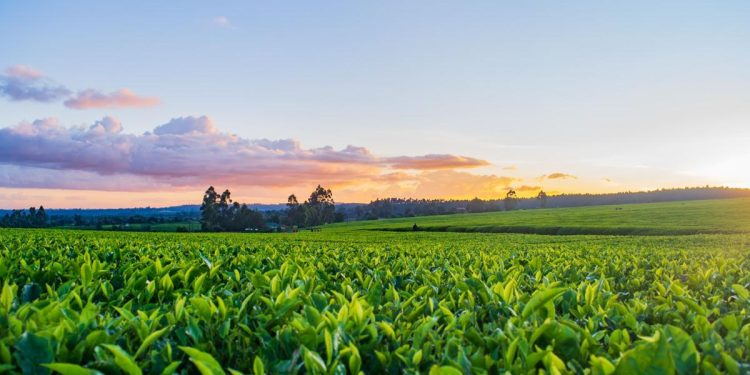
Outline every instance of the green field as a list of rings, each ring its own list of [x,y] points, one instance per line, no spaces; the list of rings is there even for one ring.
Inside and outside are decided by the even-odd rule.
[[[326,226],[321,232],[262,234],[143,233],[93,231],[0,229],[0,369],[7,372],[80,374],[199,373],[363,373],[500,374],[507,373],[636,374],[747,373],[750,369],[750,234],[749,199],[676,203],[541,210],[387,220]],[[492,232],[491,228],[538,228],[536,234],[456,232]],[[424,231],[410,231],[415,221]]]
[[[413,224],[417,224],[420,230],[429,231],[505,233],[551,234],[670,235],[723,233],[725,234],[750,232],[750,198],[695,201],[567,208],[540,209],[504,212],[434,216],[370,221],[334,226],[334,228],[346,231],[357,230],[382,230],[411,231]]]

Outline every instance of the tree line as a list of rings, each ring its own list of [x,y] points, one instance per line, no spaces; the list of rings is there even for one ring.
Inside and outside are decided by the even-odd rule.
[[[105,210],[46,210],[42,207],[19,210],[8,210],[0,212],[0,227],[19,227],[24,228],[73,226],[84,229],[143,230],[153,224],[194,222],[199,221],[203,231],[261,231],[313,227],[333,222],[462,213],[488,212],[509,210],[659,202],[686,200],[750,197],[750,189],[718,187],[704,187],[668,189],[640,192],[626,192],[607,194],[570,194],[552,195],[541,191],[534,197],[522,198],[512,188],[496,199],[467,199],[459,200],[392,198],[376,199],[366,204],[335,204],[331,190],[318,185],[305,201],[301,201],[293,194],[289,196],[284,208],[260,211],[233,201],[229,189],[220,194],[212,186],[204,193],[201,207],[194,206],[191,211],[184,206],[142,211],[135,209]],[[129,224],[142,224],[137,229]],[[182,228],[185,232],[191,227]],[[150,212],[142,215],[138,212]]]
[[[277,211],[261,212],[250,208],[245,204],[232,201],[231,192],[227,189],[220,194],[211,185],[204,194],[201,209],[201,226],[203,231],[265,231],[271,229],[268,224],[285,225],[291,227],[313,227],[338,221],[343,221],[343,216],[337,214],[332,191],[318,185],[309,196],[307,200],[299,202],[295,194],[290,195],[287,200],[286,209],[282,212]]]
[[[49,225],[47,212],[42,205],[38,209],[31,207],[27,210],[13,210],[9,213],[5,214],[0,221],[0,227],[32,228],[41,228],[46,227]]]

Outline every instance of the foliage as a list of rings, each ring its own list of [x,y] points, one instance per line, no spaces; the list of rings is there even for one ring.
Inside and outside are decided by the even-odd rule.
[[[750,256],[748,235],[721,235],[662,237],[561,237],[443,233],[331,232],[273,235],[124,233],[13,229],[0,231],[0,369],[29,373],[104,374],[174,373],[420,373],[441,374],[494,373],[649,373],[744,373],[750,360]]]

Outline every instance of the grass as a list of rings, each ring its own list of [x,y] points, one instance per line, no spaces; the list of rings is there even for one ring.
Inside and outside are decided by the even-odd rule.
[[[325,228],[330,231],[353,231],[364,230],[387,231],[412,231],[412,226],[416,223],[420,231],[441,232],[518,233],[553,235],[678,235],[750,233],[750,198],[713,200],[566,208],[539,209],[504,212],[447,215],[380,220],[332,225]]]

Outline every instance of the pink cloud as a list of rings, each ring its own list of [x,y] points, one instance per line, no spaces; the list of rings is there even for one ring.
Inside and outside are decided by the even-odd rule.
[[[44,77],[43,73],[29,66],[25,65],[16,65],[10,67],[6,69],[6,74],[11,77],[28,80],[34,80],[39,79]]]
[[[107,94],[91,89],[79,91],[76,96],[65,101],[64,104],[67,107],[77,109],[112,108],[116,108],[133,107],[137,108],[154,106],[160,103],[159,98],[138,96],[130,90],[126,89],[121,89],[117,91]]]

